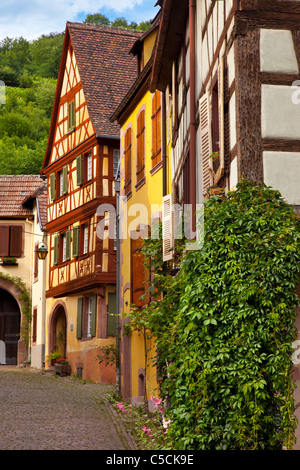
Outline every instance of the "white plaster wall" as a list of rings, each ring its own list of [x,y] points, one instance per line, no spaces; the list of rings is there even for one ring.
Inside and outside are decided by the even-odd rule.
[[[261,29],[260,34],[260,49],[261,71],[269,72],[298,73],[298,67],[291,31],[283,30]]]
[[[299,183],[300,167],[300,153],[296,152],[275,152],[267,151],[263,153],[264,179],[265,184],[272,187],[272,188],[280,191],[284,199],[290,204],[300,205],[300,187]]]
[[[268,138],[275,138],[300,139],[300,104],[293,104],[293,95],[295,92],[295,87],[289,86],[266,85],[262,85],[262,136]]]
[[[229,119],[230,139],[230,149],[232,150],[236,143],[236,101],[235,92],[234,92],[230,100],[229,105]]]

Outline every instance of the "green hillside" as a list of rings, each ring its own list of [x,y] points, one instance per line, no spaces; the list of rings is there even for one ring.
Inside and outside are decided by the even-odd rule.
[[[33,41],[28,41],[23,38],[6,38],[0,42],[0,79],[5,85],[5,103],[0,104],[0,174],[39,174],[45,154],[59,68],[64,37],[64,33],[44,35]],[[145,30],[151,25],[148,21],[139,24],[129,23],[123,18],[117,18],[113,23],[102,14],[98,13],[93,15],[88,15],[85,22]]]

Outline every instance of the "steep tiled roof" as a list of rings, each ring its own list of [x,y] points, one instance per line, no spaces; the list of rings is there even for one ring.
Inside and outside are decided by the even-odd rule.
[[[40,188],[45,186],[45,184],[39,175],[0,175],[0,218],[24,218],[32,216],[32,209],[28,206],[23,204],[23,202]]]
[[[69,32],[86,100],[90,117],[97,133],[107,135],[119,135],[119,126],[115,123],[111,123],[109,118],[113,111],[122,100],[136,78],[137,70],[136,59],[130,55],[130,51],[137,38],[144,33],[136,31],[99,25],[67,22],[67,28]]]

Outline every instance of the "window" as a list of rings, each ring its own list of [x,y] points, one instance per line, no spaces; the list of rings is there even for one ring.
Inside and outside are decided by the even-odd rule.
[[[62,246],[62,253],[61,260],[63,264],[66,260],[66,234],[64,234],[61,236]]]
[[[68,132],[74,130],[75,126],[75,100],[73,100],[68,103]]]
[[[77,181],[77,183],[78,187],[79,186],[88,182],[92,180],[93,178],[93,162],[92,153],[90,150],[89,152],[83,155],[78,155],[76,158]]]
[[[90,152],[86,155],[85,160],[86,158],[86,169],[87,181],[89,181],[91,180],[93,175],[92,168],[92,152]]]
[[[6,225],[2,225],[0,228],[0,257],[21,257],[23,253],[23,225],[14,225],[10,226]]]
[[[113,152],[113,174],[114,178],[116,178],[116,174],[118,169],[120,157],[120,150],[118,149],[114,149]]]
[[[145,174],[145,110],[142,110],[139,114],[137,120],[137,137],[136,135],[137,141],[137,167],[136,171],[137,179],[137,183],[138,183],[144,178]]]
[[[97,305],[97,294],[92,294],[82,297],[78,298],[77,305],[77,327],[76,331],[77,339],[86,339],[94,337],[96,334],[96,327]]]
[[[66,164],[60,172],[50,174],[50,192],[51,200],[52,202],[66,194],[67,194],[68,190],[68,167]]]
[[[67,230],[67,231],[60,235],[55,235],[54,238],[54,247],[53,264],[56,265],[60,263],[64,263],[69,260],[70,260],[71,256],[71,230]]]
[[[131,192],[131,141],[131,137],[132,131],[130,127],[126,132],[125,135],[124,156],[125,154],[125,176],[124,187],[125,195],[129,196]]]
[[[83,245],[82,253],[83,255],[88,253],[88,249],[89,235],[89,229],[88,224],[84,224],[83,228],[82,226]]]
[[[87,329],[86,327],[87,333],[87,337],[91,337],[91,332],[92,318],[92,314],[93,306],[92,308],[93,302],[93,298],[91,297],[88,298],[87,316]]]
[[[152,169],[161,161],[161,95],[159,91],[156,91],[153,96],[152,101],[152,117],[151,115],[152,123],[152,156],[151,154],[152,162]]]

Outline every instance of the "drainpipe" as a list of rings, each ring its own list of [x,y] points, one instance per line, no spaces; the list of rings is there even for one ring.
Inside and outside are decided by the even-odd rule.
[[[163,195],[164,197],[167,193],[167,166],[166,161],[167,157],[166,148],[166,100],[165,102],[166,97],[165,92],[162,92],[162,153],[163,173]]]
[[[120,381],[121,374],[120,367],[120,336],[119,338],[120,314],[120,206],[120,160],[118,166],[115,178],[116,204],[116,244],[117,249],[116,272],[116,392],[119,396],[121,390]]]
[[[189,0],[189,21],[190,43],[190,152],[189,159],[190,157],[189,165],[190,169],[189,173],[190,187],[190,203],[192,206],[192,230],[195,234],[196,226],[196,219],[195,215],[196,207],[196,113],[195,96],[196,92],[195,77],[196,79],[195,70],[195,52],[196,48],[195,43],[195,24],[196,0]]]

